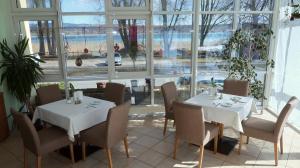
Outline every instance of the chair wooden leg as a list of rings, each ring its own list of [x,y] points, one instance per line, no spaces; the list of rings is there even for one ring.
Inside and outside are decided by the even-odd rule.
[[[175,119],[173,122],[173,128],[174,128],[176,124]]]
[[[24,168],[27,168],[28,166],[28,154],[27,156],[28,152],[27,150],[24,145]]]
[[[283,134],[280,139],[280,149],[282,155],[283,153]]]
[[[37,156],[36,159],[36,168],[41,168],[41,164],[42,158],[41,156]]]
[[[107,148],[106,149],[108,160],[109,168],[112,168],[112,163],[111,150]]]
[[[274,152],[275,162],[275,166],[279,165],[278,164],[278,144],[276,143],[274,143]]]
[[[214,154],[218,153],[217,152],[218,146],[218,137],[217,135],[214,139]]]
[[[85,160],[86,158],[86,143],[84,142],[82,142],[82,159]]]
[[[251,137],[247,136],[246,144],[249,144],[249,138]]]
[[[241,134],[240,134],[240,139],[239,144],[238,153],[240,156],[242,144],[243,139],[243,135]]]
[[[75,162],[74,155],[74,151],[73,144],[70,144],[69,146],[71,159],[73,165]]]
[[[127,137],[128,136],[126,136],[123,141],[124,141],[125,153],[126,151],[127,158],[129,158],[128,146]]]
[[[176,136],[175,138],[174,147],[173,155],[173,159],[176,159],[177,145],[178,147],[179,140]]]
[[[219,138],[222,138],[223,137],[224,125],[223,123],[218,123],[219,127]]]
[[[198,168],[201,168],[202,167],[203,155],[204,149],[204,145],[201,145],[200,147],[199,160]]]
[[[165,136],[168,122],[168,120],[169,119],[165,118],[164,128],[163,132],[163,136]]]

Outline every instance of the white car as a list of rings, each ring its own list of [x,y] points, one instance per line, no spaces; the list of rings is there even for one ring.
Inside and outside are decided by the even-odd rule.
[[[115,66],[121,66],[122,64],[122,58],[120,53],[116,52],[114,54]],[[108,65],[107,56],[107,52],[106,54],[106,58],[105,65]]]

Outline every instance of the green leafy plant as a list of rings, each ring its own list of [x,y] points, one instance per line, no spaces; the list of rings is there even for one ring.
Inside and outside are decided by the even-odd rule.
[[[217,85],[213,77],[211,79],[211,85],[213,88],[217,87]]]
[[[274,68],[274,61],[268,58],[268,52],[269,40],[272,34],[273,34],[272,30],[268,29],[256,29],[252,30],[237,30],[225,46],[225,48],[223,51],[224,56],[223,58],[228,64],[224,67],[228,72],[228,78],[243,80],[247,80],[250,84],[250,93],[254,98],[259,99],[265,99],[264,92],[264,86],[263,82],[257,79],[257,74],[255,69],[256,67],[252,60],[261,60],[259,61],[266,65],[261,67]]]
[[[0,63],[0,69],[2,70],[1,79],[0,81],[2,85],[5,81],[9,92],[19,100],[23,104],[20,111],[24,105],[28,105],[31,94],[32,87],[36,87],[37,82],[41,79],[43,74],[43,70],[40,66],[39,63],[44,61],[35,57],[34,54],[26,54],[26,49],[28,45],[28,40],[25,36],[24,38],[20,38],[13,48],[9,47],[5,38],[1,43],[0,41],[0,52],[3,57]]]

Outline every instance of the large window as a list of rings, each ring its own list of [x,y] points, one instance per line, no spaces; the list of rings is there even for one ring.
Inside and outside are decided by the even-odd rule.
[[[272,22],[273,0],[246,0],[238,1],[239,3],[235,0],[230,1],[212,0],[200,2],[199,25],[199,43],[197,61],[197,91],[203,91],[203,89],[210,85],[210,79],[214,78],[218,84],[222,85],[224,80],[228,75],[223,66],[227,64],[223,60],[223,52],[225,45],[232,36],[235,30],[241,29],[244,30],[252,30],[259,31],[263,28],[271,28]],[[258,77],[263,83],[266,70],[265,62],[261,61],[259,56],[256,56],[253,62],[258,72]]]
[[[113,19],[113,46],[114,46],[113,50],[115,68],[117,72],[128,72],[147,71],[147,59],[146,52],[147,46],[146,35],[147,37],[146,30],[146,19]]]
[[[37,58],[39,58],[45,61],[45,63],[40,63],[40,65],[44,70],[45,75],[49,76],[56,75],[60,76],[61,72],[59,66],[59,59],[58,42],[56,29],[57,25],[54,20],[48,19],[41,19],[27,18],[23,20],[20,18],[18,18],[19,22],[18,26],[19,28],[18,32],[20,36],[26,36],[29,40],[29,44],[28,52],[32,54]],[[48,78],[44,80],[49,80]],[[56,78],[59,79],[61,78]]]
[[[272,0],[153,0],[26,0],[17,0],[12,2],[14,6],[14,17],[18,26],[16,36],[21,35],[26,36],[30,39],[29,51],[47,62],[41,65],[46,73],[45,81],[70,81],[76,84],[76,88],[96,87],[95,81],[110,81],[124,83],[130,92],[129,96],[133,104],[163,104],[160,86],[167,81],[174,81],[178,88],[180,96],[186,99],[195,94],[204,91],[210,84],[212,76],[218,84],[222,85],[224,80],[228,75],[224,68],[226,64],[223,59],[224,55],[222,54],[226,44],[236,30],[245,29],[259,31],[264,27],[272,28],[273,9],[276,1]],[[258,54],[253,61],[260,79],[265,80],[266,68]]]
[[[191,74],[191,67],[192,51],[191,47],[192,35],[192,15],[182,15],[175,14],[171,15],[153,15],[153,43],[154,65],[154,73],[161,75],[174,74],[172,75],[181,74]]]
[[[64,44],[64,48],[66,52],[67,60],[67,69],[69,77],[80,76],[84,77],[89,76],[98,76],[102,74],[107,74],[108,69],[107,66],[107,55],[106,34],[105,17],[96,15],[82,15],[78,16],[62,16],[63,29],[64,37],[63,35]]]
[[[17,8],[52,8],[54,1],[52,0],[18,0],[14,1],[18,4],[16,4]]]

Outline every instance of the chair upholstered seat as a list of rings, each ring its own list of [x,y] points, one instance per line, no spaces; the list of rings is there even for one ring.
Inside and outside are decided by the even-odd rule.
[[[226,79],[225,81],[224,79],[224,84],[223,93],[235,95],[242,96],[248,96],[249,84],[249,82],[248,81],[238,80],[230,79]]]
[[[205,123],[205,136],[203,142],[203,144],[206,144],[217,136],[219,132],[219,127],[215,124],[210,123],[206,122]]]
[[[60,90],[58,85],[57,84],[53,84],[53,85],[44,86],[39,88],[36,90],[38,99],[38,104],[41,105],[47,104],[53,102],[64,99],[63,98],[63,96]]]
[[[51,152],[61,148],[62,147],[69,145],[72,163],[74,163],[74,157],[73,144],[69,139],[67,134],[65,130],[62,129],[57,127],[53,127],[45,128],[38,132],[36,130],[32,122],[26,114],[19,112],[17,112],[13,109],[11,109],[11,112],[16,123],[20,131],[23,143],[24,149],[24,168],[28,167],[28,157],[27,155],[28,151],[32,152],[36,157],[36,168],[41,168],[41,163],[42,155],[44,155]]]
[[[176,100],[177,96],[177,91],[176,86],[174,82],[167,82],[161,86],[161,90],[163,95],[165,108],[165,120],[163,134],[164,136],[166,133],[167,126],[168,120],[169,119],[173,120],[176,118],[174,117],[173,102]],[[175,121],[174,122],[175,124]]]
[[[259,139],[267,141],[274,143],[274,148],[275,164],[277,167],[278,163],[278,142],[280,142],[281,154],[283,154],[283,133],[284,127],[287,121],[290,114],[299,102],[297,98],[293,96],[289,100],[283,108],[280,113],[278,117],[276,122],[266,120],[258,118],[252,117],[251,117],[244,121],[242,123],[243,128],[244,132],[240,133],[240,137],[239,152],[240,154],[242,144],[243,136],[247,136],[247,142],[249,141],[249,137],[253,137]]]
[[[198,145],[200,149],[199,152],[199,162],[198,167],[201,168],[202,166],[204,147],[210,140],[214,139],[214,153],[218,152],[217,151],[217,147],[219,128],[216,124],[209,123],[205,122],[203,111],[203,109],[201,106],[197,106],[189,104],[181,103],[177,101],[176,100],[173,104],[174,111],[176,124],[176,129],[174,147],[173,158],[176,159],[176,152],[179,140],[185,141],[189,143]]]
[[[125,95],[125,85],[117,83],[113,83],[109,82],[111,83],[106,83],[106,86],[104,92],[104,99],[108,101],[114,102],[116,105],[120,105],[124,103]]]
[[[248,136],[264,140],[274,142],[275,140],[275,136],[274,131],[276,123],[275,122],[262,119],[254,117],[250,117],[248,120],[244,120],[242,123],[244,134],[248,135]]]
[[[131,103],[128,100],[127,102],[116,106],[116,107],[110,109],[107,115],[107,117],[106,121],[99,124],[95,126],[80,132],[80,140],[82,143],[82,154],[83,160],[85,160],[86,150],[86,143],[89,144],[95,145],[106,149],[108,160],[108,162],[109,168],[112,168],[111,148],[118,143],[123,140],[126,153],[127,157],[129,158],[128,148],[127,135],[128,115]]]
[[[46,129],[43,129],[40,131],[38,133],[40,140],[41,146],[40,153],[43,155],[53,151],[53,149],[58,149],[65,146],[65,145],[70,143],[70,141],[67,135],[66,131],[57,127],[53,127],[55,126]]]
[[[106,135],[107,122],[106,121],[90,128],[80,132],[80,138],[83,139],[93,145],[96,145],[100,147],[106,147],[106,138],[105,138],[101,136]]]

